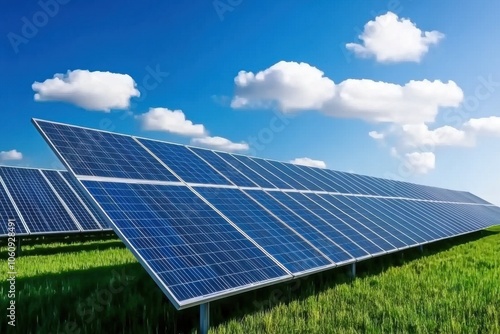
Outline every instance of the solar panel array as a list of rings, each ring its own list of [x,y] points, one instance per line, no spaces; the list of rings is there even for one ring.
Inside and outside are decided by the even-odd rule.
[[[93,231],[110,230],[107,224],[99,213],[83,194],[83,190],[75,187],[77,181],[70,182],[69,173],[65,171],[14,167],[0,166],[0,217],[2,221],[0,225],[0,236],[8,236],[8,220],[15,220],[15,235],[43,235],[57,233],[92,232]]]
[[[310,167],[157,141],[34,119],[34,124],[69,170],[88,192],[113,228],[178,309],[192,306],[233,294],[369,258],[479,230],[500,223],[500,208],[469,193]]]

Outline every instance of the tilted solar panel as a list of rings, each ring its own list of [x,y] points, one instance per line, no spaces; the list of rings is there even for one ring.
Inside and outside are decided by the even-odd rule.
[[[46,177],[48,181],[67,206],[71,213],[77,221],[82,230],[88,231],[99,230],[103,229],[98,222],[77,195],[64,180],[57,170],[42,170],[42,174]]]
[[[12,234],[12,230],[9,227],[9,222],[14,225],[14,231],[16,235],[23,235],[28,233],[23,221],[20,217],[14,204],[9,195],[5,186],[2,178],[0,176],[0,217],[1,221],[0,226],[0,235],[5,235]]]
[[[31,233],[72,232],[80,231],[80,229],[75,221],[71,216],[65,205],[54,192],[39,170],[7,167],[0,167],[0,174],[24,220]]]
[[[179,176],[183,181],[190,183],[211,184],[228,185],[232,184],[229,181],[190,150],[184,146],[143,139],[139,139],[137,140],[149,150]]]
[[[500,209],[467,193],[311,167],[294,165],[275,161],[167,143],[44,121],[33,121],[49,144],[94,200],[94,204],[177,308],[193,306],[236,293],[379,255],[479,230],[500,222]],[[81,153],[68,147],[81,147]]]
[[[71,176],[69,172],[65,171],[58,171],[63,178],[71,188],[77,195],[86,207],[91,213],[101,227],[105,230],[110,230],[111,228],[106,220],[103,219],[102,215],[103,215],[102,211],[97,209],[94,203],[92,203],[88,197],[84,192],[84,191],[75,179]]]
[[[93,131],[77,127],[69,127],[54,123],[40,121],[38,124],[43,127],[45,133],[50,137],[53,144],[58,148],[58,152],[62,159],[70,161],[71,171],[77,175],[88,175],[106,177],[169,181],[178,181],[178,179],[147,152],[133,138],[126,136],[113,135],[107,132]],[[73,139],[68,142],[68,138]]]
[[[218,293],[228,293],[291,278],[287,272],[223,218],[211,207],[184,185],[170,186],[161,185],[83,181],[83,183],[109,217],[116,227],[117,231],[175,305],[180,308],[203,297],[207,299]]]

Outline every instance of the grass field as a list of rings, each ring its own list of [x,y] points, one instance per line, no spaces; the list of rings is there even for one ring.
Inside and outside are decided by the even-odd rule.
[[[211,303],[211,333],[423,333],[500,333],[500,227],[426,246],[423,256],[415,249],[358,263],[358,278],[353,281],[349,279],[346,268],[340,268],[289,283],[258,290]],[[177,312],[121,242],[112,236],[93,241],[39,240],[23,247],[23,255],[16,260],[17,280],[16,329],[8,328],[6,315],[0,316],[0,333],[195,333],[198,322],[198,308]],[[0,308],[5,314],[8,303],[7,284],[4,279],[0,291]],[[7,277],[7,250],[2,246],[0,257],[4,264],[0,266],[0,277]]]

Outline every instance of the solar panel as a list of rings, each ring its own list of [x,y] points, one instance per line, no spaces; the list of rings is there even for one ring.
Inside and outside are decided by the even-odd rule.
[[[304,272],[308,272],[318,267],[327,266],[333,264],[306,241],[280,221],[264,209],[239,189],[203,187],[196,187],[195,189],[216,208],[237,225],[241,229],[265,249],[291,272],[297,275]]]
[[[110,230],[111,228],[106,220],[103,219],[103,215],[102,211],[97,209],[94,203],[93,204],[78,183],[78,181],[71,177],[70,173],[65,171],[58,171],[62,177],[76,194],[84,205],[91,213],[94,218],[101,227],[105,230]]]
[[[500,209],[467,193],[305,166],[167,143],[44,121],[34,120],[35,124],[54,151],[62,158],[63,162],[93,198],[91,202],[122,239],[177,308],[189,307],[247,290],[391,252],[482,229],[499,222]],[[81,147],[80,151],[68,148]]]
[[[238,186],[245,187],[257,187],[257,185],[231,165],[214,152],[204,149],[189,147],[189,149],[208,163],[216,169],[220,173],[228,179],[234,184]]]
[[[288,273],[270,258],[258,247],[232,226],[213,209],[185,186],[169,186],[161,185],[83,181],[83,183],[112,221],[118,232],[157,282],[171,298],[172,302],[179,308],[203,297],[208,299],[215,294],[235,289],[244,290],[251,287],[265,285],[274,281],[281,281],[291,277]]]
[[[15,204],[23,217],[28,228],[31,233],[36,233],[67,232],[81,231],[71,216],[65,206],[50,187],[39,170],[5,167],[0,167],[0,175],[10,193]]]
[[[246,193],[262,205],[273,214],[299,234],[311,242],[311,244],[324,254],[337,265],[343,263],[349,262],[355,259],[347,252],[343,249],[332,240],[319,229],[275,199],[263,190],[245,190]]]
[[[143,138],[137,140],[142,144],[171,169],[182,179],[186,182],[191,183],[207,184],[230,185],[231,183],[224,177],[195,154],[191,152],[188,148],[184,146],[171,144],[157,141],[142,139]]]
[[[59,196],[60,196],[78,223],[81,229],[87,231],[100,230],[103,228],[98,223],[98,222],[73,190],[68,185],[59,173],[58,171],[52,170],[43,170],[42,172]]]
[[[20,217],[13,203],[9,197],[2,178],[0,176],[0,217],[1,221],[0,226],[0,235],[7,235],[12,232],[11,227],[9,229],[9,221],[13,222],[14,226],[14,231],[16,235],[28,234],[28,232],[24,225],[24,221]]]
[[[216,152],[216,154],[235,169],[252,181],[260,187],[265,188],[276,188],[275,186],[263,177],[258,173],[252,169],[232,155],[228,153]]]
[[[39,121],[38,126],[43,127],[43,131],[51,138],[51,144],[57,147],[57,151],[64,161],[71,166],[71,171],[77,175],[81,175],[148,180],[173,181],[178,181],[178,179],[145,150],[132,137],[115,135],[105,132],[93,131],[78,127],[68,127],[55,123]]]

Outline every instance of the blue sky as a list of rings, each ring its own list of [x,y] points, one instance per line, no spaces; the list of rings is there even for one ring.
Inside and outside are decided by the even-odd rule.
[[[306,157],[334,169],[470,191],[500,205],[500,158],[500,47],[494,34],[500,27],[497,17],[500,4],[485,0],[460,4],[450,1],[358,1],[333,1],[305,2],[229,0],[211,1],[107,1],[44,0],[38,1],[8,2],[1,14],[1,79],[0,163],[41,167],[63,167],[29,121],[33,117],[183,143],[208,146],[286,161]]]

